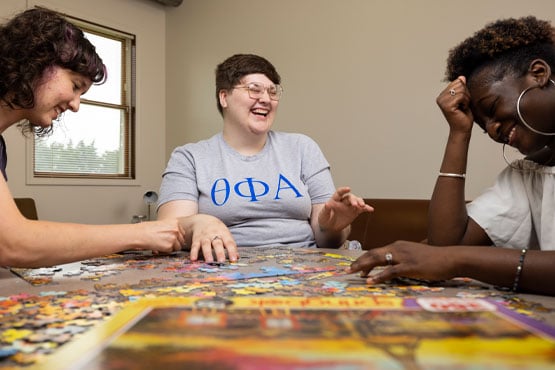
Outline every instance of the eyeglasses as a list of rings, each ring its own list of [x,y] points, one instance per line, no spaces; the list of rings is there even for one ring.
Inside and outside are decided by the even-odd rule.
[[[282,86],[278,84],[276,85],[271,85],[267,87],[262,84],[256,83],[248,83],[250,84],[236,86],[233,88],[239,88],[247,90],[250,98],[255,99],[259,99],[263,97],[265,91],[267,91],[270,99],[275,101],[279,101],[283,92]]]

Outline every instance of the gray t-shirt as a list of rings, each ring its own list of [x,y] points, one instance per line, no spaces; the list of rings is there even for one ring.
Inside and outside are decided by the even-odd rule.
[[[221,133],[217,134],[209,139],[179,147],[174,150],[164,173],[160,191],[159,206],[172,200],[190,200],[198,202],[199,213],[214,215],[227,225],[239,246],[285,245],[311,247],[315,246],[315,239],[309,223],[312,205],[326,202],[333,194],[335,190],[328,163],[316,142],[305,135],[270,131],[266,144],[262,151],[252,156],[243,156],[226,144]]]

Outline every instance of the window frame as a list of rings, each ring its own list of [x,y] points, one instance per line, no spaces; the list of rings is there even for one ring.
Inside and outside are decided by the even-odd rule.
[[[115,108],[121,111],[125,118],[123,125],[123,144],[120,148],[123,152],[124,168],[123,174],[73,173],[47,172],[36,172],[34,167],[35,141],[35,135],[30,135],[26,139],[26,184],[31,185],[35,184],[56,185],[137,185],[136,170],[135,136],[136,124],[136,35],[65,14],[60,14],[85,32],[112,39],[122,42],[122,61],[121,104],[114,104],[81,98],[81,104],[97,107]]]

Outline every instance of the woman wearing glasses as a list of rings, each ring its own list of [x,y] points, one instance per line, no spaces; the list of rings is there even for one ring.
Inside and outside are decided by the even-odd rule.
[[[555,65],[554,28],[547,22],[528,17],[495,21],[450,51],[446,77],[450,82],[436,100],[451,128],[430,208],[428,243],[442,247],[423,246],[416,243],[400,242],[370,251],[352,264],[350,272],[361,271],[365,277],[377,265],[390,265],[381,272],[368,278],[368,283],[380,283],[399,276],[428,279],[445,279],[461,276],[466,276],[511,289],[546,294],[555,295],[555,87],[553,72]],[[514,161],[499,175],[495,185],[467,206],[465,200],[466,165],[473,122],[475,122],[496,142],[513,147],[525,155],[525,159]]]
[[[217,107],[223,118],[223,131],[206,140],[176,148],[173,152],[163,176],[160,192],[158,219],[189,216],[186,231],[187,244],[191,251],[191,259],[196,260],[201,252],[206,261],[224,261],[227,253],[231,262],[238,258],[236,246],[253,246],[276,245],[338,247],[347,239],[351,223],[360,213],[373,210],[362,199],[350,193],[346,186],[335,191],[328,163],[317,144],[305,135],[271,131],[282,92],[279,75],[272,64],[260,56],[249,54],[238,54],[227,59],[216,68],[216,91]]]

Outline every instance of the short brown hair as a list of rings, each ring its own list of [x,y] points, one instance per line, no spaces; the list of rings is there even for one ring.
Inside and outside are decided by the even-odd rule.
[[[219,92],[222,90],[230,90],[239,83],[244,76],[258,73],[263,74],[271,80],[275,84],[280,84],[281,78],[274,66],[266,59],[260,56],[252,54],[235,54],[227,59],[217,66],[216,71],[216,94],[217,106],[220,114],[223,114],[223,109],[219,100]]]

